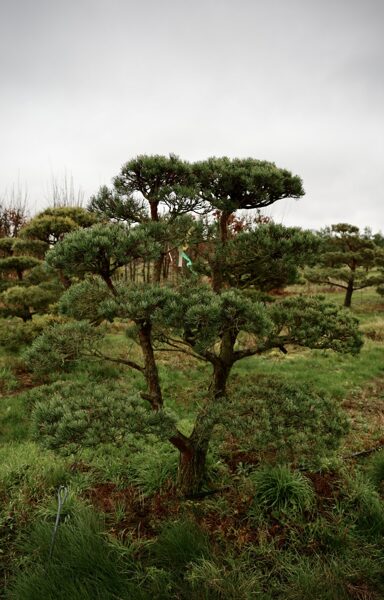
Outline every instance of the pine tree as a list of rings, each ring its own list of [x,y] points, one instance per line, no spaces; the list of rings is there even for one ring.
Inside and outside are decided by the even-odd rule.
[[[339,223],[324,230],[321,235],[322,243],[317,267],[307,271],[306,276],[309,281],[337,287],[345,290],[344,306],[349,308],[351,306],[353,291],[384,283],[384,276],[377,268],[383,258],[383,250],[375,242],[372,234],[368,232],[361,234],[358,227],[349,224]]]
[[[225,417],[228,397],[227,384],[233,365],[246,357],[261,355],[276,347],[285,353],[288,344],[345,352],[358,353],[362,343],[357,328],[357,321],[348,312],[320,298],[297,297],[266,305],[245,296],[239,289],[222,289],[220,294],[206,285],[186,283],[178,288],[149,284],[127,285],[114,281],[112,276],[118,267],[141,256],[154,258],[159,251],[157,241],[151,238],[151,229],[143,225],[132,230],[116,225],[100,225],[70,233],[47,254],[47,261],[53,267],[65,269],[67,273],[90,276],[69,288],[60,300],[61,311],[81,321],[81,327],[85,327],[84,320],[93,323],[106,319],[122,318],[131,320],[135,326],[129,330],[141,348],[142,362],[129,357],[106,356],[99,348],[87,345],[87,335],[78,336],[75,349],[73,343],[76,328],[74,323],[66,344],[64,327],[58,325],[49,331],[50,339],[44,342],[44,334],[33,346],[28,355],[29,362],[37,367],[41,361],[47,362],[50,347],[55,348],[55,362],[63,365],[76,359],[81,353],[123,364],[141,373],[146,383],[146,391],[141,395],[157,415],[166,415],[166,405],[156,358],[163,352],[186,354],[211,365],[211,375],[208,383],[205,402],[197,415],[191,435],[187,436],[178,430],[175,422],[168,434],[169,441],[180,451],[180,461],[178,487],[185,494],[193,494],[200,489],[204,480],[207,453],[214,428]]]

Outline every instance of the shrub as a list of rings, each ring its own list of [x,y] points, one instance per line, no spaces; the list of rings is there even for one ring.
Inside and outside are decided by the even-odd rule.
[[[34,340],[30,349],[24,353],[24,359],[28,367],[39,376],[47,376],[53,372],[68,369],[74,365],[85,352],[91,354],[103,337],[103,333],[88,323],[83,321],[75,322],[59,323],[47,328],[42,334]]]
[[[300,386],[294,386],[278,380],[274,382],[261,380],[259,384],[240,388],[231,397],[232,410],[230,406],[224,423],[234,437],[241,438],[242,450],[258,451],[261,457],[274,455],[276,462],[304,463],[317,466],[324,457],[328,457],[337,450],[343,437],[348,431],[349,423],[345,414],[335,399]]]
[[[30,400],[35,402],[32,412],[33,428],[36,436],[48,448],[60,448],[70,453],[76,452],[82,447],[95,447],[103,443],[126,444],[127,435],[133,432],[143,434],[155,432],[166,437],[173,425],[175,419],[164,411],[157,413],[151,412],[138,395],[127,395],[127,391],[115,384],[94,386],[90,383],[84,384],[60,381],[29,393]]]
[[[299,472],[291,471],[287,466],[281,465],[275,466],[267,466],[256,471],[251,476],[251,480],[255,487],[254,504],[256,508],[260,507],[264,510],[296,514],[311,509],[314,503],[315,497],[313,489],[307,479]]]
[[[4,319],[0,319],[0,346],[11,352],[16,352],[24,346],[31,344],[46,328],[54,324],[62,321],[62,318],[50,315],[37,315],[30,321],[24,323],[23,320],[16,317]]]

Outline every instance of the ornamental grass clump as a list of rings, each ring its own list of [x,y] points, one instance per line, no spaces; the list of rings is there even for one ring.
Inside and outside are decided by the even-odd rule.
[[[277,465],[275,466],[266,466],[254,472],[251,476],[251,480],[254,485],[255,490],[253,508],[270,512],[283,513],[295,515],[311,510],[315,501],[315,496],[314,491],[309,481],[299,472],[290,470],[286,465]]]

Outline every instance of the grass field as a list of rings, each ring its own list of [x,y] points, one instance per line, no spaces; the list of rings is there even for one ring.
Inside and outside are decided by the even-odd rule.
[[[45,383],[32,378],[19,355],[0,354],[0,559],[3,597],[18,600],[70,600],[145,598],[248,599],[377,600],[384,597],[384,449],[384,371],[384,302],[371,290],[355,293],[352,311],[359,318],[365,341],[359,356],[340,355],[326,351],[305,351],[289,347],[286,356],[278,351],[240,361],[231,372],[230,391],[234,395],[245,386],[257,386],[260,380],[278,380],[313,390],[342,408],[350,423],[338,449],[315,466],[299,461],[276,461],[276,452],[254,444],[250,431],[224,425],[216,430],[210,454],[206,490],[216,492],[193,501],[178,497],[173,486],[179,456],[166,440],[125,432],[124,405],[112,402],[115,387],[131,396],[144,388],[139,374],[113,363],[80,362],[72,372],[50,375]],[[197,408],[205,394],[210,369],[192,359],[172,354],[162,356],[160,369],[167,406],[177,415],[180,429],[189,434]],[[128,343],[121,324],[111,325],[106,344],[109,353],[126,353]],[[58,506],[57,493],[61,485],[67,492],[53,546],[52,538]],[[342,304],[342,294],[325,290],[326,296]],[[100,390],[93,406],[84,404],[92,391]],[[68,404],[55,400],[59,390],[66,390]],[[52,429],[58,414],[61,420],[59,428]]]

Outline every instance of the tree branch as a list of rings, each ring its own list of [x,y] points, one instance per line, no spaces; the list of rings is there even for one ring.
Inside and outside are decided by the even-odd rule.
[[[344,285],[340,284],[327,280],[317,280],[315,281],[309,281],[312,283],[326,285],[337,287],[344,289],[347,289],[347,285]]]
[[[161,341],[166,344],[172,348],[155,348],[155,351],[158,352],[164,351],[165,352],[180,352],[186,354],[195,358],[199,360],[206,361],[204,357],[193,352],[187,350],[183,348],[180,348],[178,344],[180,343],[190,348],[190,345],[183,341],[172,338],[165,337]]]
[[[98,358],[101,358],[108,361],[129,366],[129,367],[142,373],[144,373],[144,367],[141,366],[133,361],[131,361],[127,359],[110,357],[106,355],[105,355],[99,351],[98,351],[93,354]]]
[[[175,447],[181,452],[183,453],[187,453],[191,451],[191,444],[189,438],[187,437],[178,430],[176,430],[176,434],[168,438],[170,443]]]

